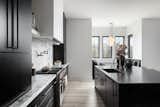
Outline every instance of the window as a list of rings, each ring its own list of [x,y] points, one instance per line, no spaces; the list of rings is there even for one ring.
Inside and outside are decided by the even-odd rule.
[[[115,46],[111,47],[109,44],[109,36],[92,36],[92,57],[95,58],[101,58],[99,57],[104,58],[111,58],[115,56],[114,53],[114,51],[117,47],[118,46],[125,43],[125,37],[123,36],[115,36]],[[132,52],[131,53],[132,55]]]
[[[124,44],[124,36],[117,36],[116,35],[115,40],[116,38],[115,43],[117,49],[117,46]]]
[[[128,57],[131,58],[133,57],[133,35],[132,34],[128,36]]]
[[[92,39],[92,57],[95,58],[99,58],[100,56],[100,37],[98,36],[93,36]]]
[[[105,58],[112,58],[112,47],[110,47],[108,42],[109,40],[108,41],[109,37],[107,36],[103,36],[102,39],[102,57]]]

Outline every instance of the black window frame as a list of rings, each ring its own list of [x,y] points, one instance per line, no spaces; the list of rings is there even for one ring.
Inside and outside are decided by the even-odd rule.
[[[131,56],[131,47],[130,49],[131,45],[131,39],[133,39],[133,35],[131,34],[129,35],[128,36],[128,58],[133,58],[133,56]]]
[[[94,37],[98,38],[98,57],[93,57],[92,55],[92,58],[100,58],[100,36],[92,36],[92,39]],[[92,54],[93,56],[93,53]]]
[[[112,50],[113,52],[113,47],[111,45],[110,49],[111,47],[111,57],[104,57],[103,46],[104,48],[103,43],[103,38],[108,37],[110,36],[102,36],[102,58],[112,58],[113,57],[113,53]]]

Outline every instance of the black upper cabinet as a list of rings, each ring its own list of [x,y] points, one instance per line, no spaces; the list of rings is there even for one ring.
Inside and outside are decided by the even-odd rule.
[[[0,0],[0,52],[30,52],[31,50],[31,45],[30,47],[31,41],[31,21],[31,0]]]

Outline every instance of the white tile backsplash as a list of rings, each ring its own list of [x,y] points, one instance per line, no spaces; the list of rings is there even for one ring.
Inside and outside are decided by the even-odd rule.
[[[53,57],[51,56],[53,56],[52,52],[53,54],[53,49],[52,44],[53,44],[52,42],[47,40],[43,40],[33,39],[32,42],[32,63],[33,63],[35,68],[38,70],[45,66],[49,64],[52,65],[53,63]],[[45,52],[43,51],[48,51],[48,54],[41,54],[44,56],[38,56],[38,54]]]

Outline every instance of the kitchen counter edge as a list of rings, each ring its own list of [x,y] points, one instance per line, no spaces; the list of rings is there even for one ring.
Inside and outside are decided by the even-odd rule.
[[[40,93],[50,84],[51,84],[56,77],[56,75],[54,74],[47,74],[45,75],[36,75],[32,77],[32,82],[31,89],[25,94],[18,99],[12,104],[8,107],[27,107]]]

